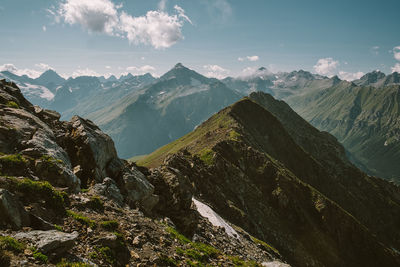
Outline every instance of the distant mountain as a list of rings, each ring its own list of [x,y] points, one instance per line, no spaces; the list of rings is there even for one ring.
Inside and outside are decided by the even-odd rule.
[[[53,100],[54,96],[53,91],[39,83],[34,79],[30,78],[26,75],[20,76],[14,74],[8,71],[0,72],[0,78],[8,80],[13,82],[18,85],[25,97],[34,104],[43,106],[47,107],[49,102]]]
[[[298,116],[284,102],[278,101],[263,93],[254,93],[249,97],[241,100],[215,114],[192,132],[156,151],[136,162],[140,165],[158,169],[170,169],[189,179],[194,188],[196,197],[210,204],[222,216],[278,250],[294,266],[395,266],[399,264],[399,256],[396,251],[400,249],[399,234],[397,224],[400,213],[400,195],[399,188],[381,179],[369,177],[350,164],[345,156],[343,147],[330,134],[320,132]]]
[[[396,72],[393,73],[386,76],[385,74],[379,71],[374,71],[366,74],[358,80],[353,81],[356,85],[363,86],[369,86],[380,87],[389,85],[400,84],[400,74]]]
[[[331,86],[340,81],[337,77],[329,78],[311,73],[303,70],[273,74],[269,72],[264,68],[260,68],[253,74],[248,76],[235,78],[228,77],[222,80],[227,86],[245,95],[247,95],[253,92],[265,92],[270,94],[279,99],[285,99],[294,95],[302,94],[306,91],[323,89]]]
[[[65,81],[65,79],[60,76],[53,70],[49,69],[50,70],[45,71],[41,76],[35,79],[35,83],[41,85],[42,85],[48,88],[54,93],[56,92],[56,87],[64,83]]]
[[[318,92],[313,92],[303,95],[289,98],[288,102],[294,110],[318,129],[326,131],[334,135],[354,157],[353,161],[361,168],[373,175],[400,181],[400,85],[392,85],[375,88],[378,84],[395,81],[398,74],[396,73],[383,77],[382,73],[374,72],[353,83],[342,82],[334,86]],[[368,86],[357,86],[355,83],[368,83]]]
[[[120,157],[129,157],[149,153],[158,147],[166,144],[178,138],[191,131],[198,125],[214,113],[239,99],[241,95],[228,87],[217,79],[207,78],[185,67],[179,63],[157,80],[149,85],[130,93],[110,106],[86,115],[97,123],[106,132],[111,135],[116,144]]]

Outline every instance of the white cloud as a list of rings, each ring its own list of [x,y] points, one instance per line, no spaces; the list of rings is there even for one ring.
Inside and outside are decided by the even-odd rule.
[[[375,46],[371,47],[371,53],[375,54],[376,55],[380,54],[379,53],[379,51],[380,47],[378,46]]]
[[[43,32],[46,32],[47,30],[47,28],[44,24],[42,27]]]
[[[205,76],[214,78],[221,79],[226,78],[230,71],[218,65],[204,65],[203,68],[207,71],[205,75]]]
[[[241,61],[242,62],[247,60],[248,61],[254,62],[259,60],[259,56],[255,55],[254,56],[238,57],[238,61]]]
[[[321,60],[320,58],[315,66],[314,64],[314,69],[318,74],[328,76],[333,76],[339,64],[339,61],[332,60],[334,59],[332,58],[321,58]]]
[[[232,8],[230,4],[229,4],[227,0],[211,0],[213,6],[220,14],[220,19],[225,22],[232,16]]]
[[[105,66],[106,69],[111,69],[111,66]]]
[[[75,78],[81,76],[97,76],[95,77],[101,76],[101,75],[97,73],[97,72],[88,68],[84,69],[78,69],[72,73],[71,77]]]
[[[35,64],[35,68],[36,67],[43,71],[46,71],[50,69],[55,69],[53,68],[47,64],[43,63],[37,63],[39,64]]]
[[[191,24],[193,25],[192,21],[189,18],[185,13],[183,9],[184,8],[179,7],[181,6],[175,5],[174,8],[177,12],[179,17],[180,17],[187,21]]]
[[[150,44],[156,48],[156,49],[167,48],[173,45],[178,41],[183,39],[181,28],[183,26],[183,22],[175,15],[171,16],[164,12],[150,11],[145,16],[137,17],[133,17],[123,12],[120,17],[121,24],[120,27],[122,31],[126,33],[126,36],[130,42],[136,44],[141,43],[146,44]]]
[[[142,75],[147,73],[151,73],[153,74],[155,72],[156,68],[152,66],[148,65],[146,65],[139,67],[133,66],[127,67],[126,70],[134,75]]]
[[[255,62],[253,61],[258,61],[259,60],[259,56],[247,56],[247,59],[250,61]]]
[[[255,67],[247,67],[243,69],[241,73],[242,73],[243,76],[250,76],[255,74],[257,70],[257,68]]]
[[[396,63],[394,67],[391,68],[392,72],[393,74],[393,72],[397,72],[400,73],[400,63]]]
[[[26,75],[31,78],[35,78],[39,77],[42,73],[44,71],[40,71],[32,69],[20,69],[15,66],[15,65],[9,63],[7,64],[0,65],[0,71],[8,71],[14,74],[19,76]]]
[[[273,73],[269,70],[265,68],[249,67],[247,67],[242,70],[240,75],[238,76],[241,77],[245,78],[247,77],[262,76],[271,74]]]
[[[160,11],[164,11],[166,7],[167,0],[161,0],[158,4],[158,8]]]
[[[118,14],[116,6],[109,0],[67,0],[61,4],[58,13],[64,20],[67,23],[72,24],[79,24],[90,31],[95,32],[103,32],[112,35],[115,29],[118,24]]]
[[[340,79],[350,81],[356,80],[361,78],[364,74],[363,72],[357,72],[353,73],[349,72],[339,71],[339,75],[338,75]]]
[[[166,2],[162,0],[159,4],[159,11],[149,11],[143,16],[134,17],[123,11],[119,12],[123,5],[115,5],[109,0],[65,0],[59,7],[57,11],[47,10],[55,17],[55,21],[59,23],[62,18],[66,23],[73,25],[78,24],[90,32],[97,32],[128,39],[130,43],[139,44],[147,44],[151,45],[157,49],[167,48],[173,45],[184,38],[181,30],[185,21],[192,23],[190,19],[181,7],[177,5],[173,6],[176,14],[170,15],[164,11]]]
[[[394,47],[393,50],[394,57],[395,59],[400,61],[400,46],[396,46],[398,47]]]

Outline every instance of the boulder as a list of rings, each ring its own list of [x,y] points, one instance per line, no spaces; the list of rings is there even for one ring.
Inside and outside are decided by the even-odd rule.
[[[122,206],[124,198],[121,193],[114,180],[108,177],[106,177],[103,181],[102,183],[98,183],[91,187],[89,192],[92,194],[97,195],[101,195],[113,201],[120,206]]]
[[[126,198],[126,203],[135,205],[137,203],[148,212],[157,204],[159,199],[157,195],[154,195],[154,187],[140,171],[137,168],[133,167],[130,169],[126,169],[122,176],[123,180],[123,185],[124,191]]]
[[[26,241],[33,245],[40,252],[46,255],[57,257],[61,255],[67,251],[74,246],[75,241],[78,237],[78,232],[68,233],[61,232],[56,230],[52,230],[46,231],[37,230],[35,231],[17,233],[14,237],[15,239],[20,240]]]
[[[73,166],[79,165],[82,170],[79,177],[81,180],[84,187],[91,185],[89,184],[101,183],[106,176],[107,178],[107,165],[113,160],[118,159],[114,144],[111,138],[100,130],[92,121],[81,118],[77,116],[73,116],[71,121],[65,124],[66,132],[62,138],[61,142],[70,157]]]
[[[36,176],[49,181],[52,185],[62,187],[68,187],[71,191],[76,192],[80,190],[80,182],[71,169],[71,165],[67,153],[58,144],[51,128],[37,117],[28,111],[24,109],[0,108],[0,120],[2,124],[0,131],[0,151],[7,154],[12,154],[19,153],[28,156],[32,158],[41,160],[45,159],[47,164],[51,159],[51,165],[35,164],[35,167],[30,170]],[[29,171],[26,171],[28,176]]]
[[[9,225],[13,229],[19,229],[23,226],[27,226],[30,222],[29,218],[29,214],[27,213],[22,205],[9,191],[4,189],[0,189],[0,227],[4,225],[7,229]]]

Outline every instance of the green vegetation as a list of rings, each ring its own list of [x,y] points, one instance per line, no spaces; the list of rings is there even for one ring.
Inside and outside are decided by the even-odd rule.
[[[61,232],[63,232],[62,226],[60,226],[56,224],[53,225],[55,229]]]
[[[95,221],[78,213],[74,212],[71,210],[67,210],[67,214],[74,219],[82,224],[86,225],[92,228],[95,228],[97,225]]]
[[[40,159],[44,162],[45,162],[51,166],[56,164],[59,163],[63,163],[62,160],[54,158],[48,155],[42,155]]]
[[[114,264],[116,261],[115,254],[109,247],[105,246],[103,247],[96,247],[95,250],[97,251],[92,254],[92,258],[98,258],[100,257],[110,264]]]
[[[104,209],[104,205],[103,201],[99,198],[101,197],[95,196],[91,196],[90,199],[89,203],[88,201],[88,206],[92,209],[100,211],[103,211]]]
[[[81,191],[79,192],[86,193],[90,190],[87,188],[83,188],[80,190]]]
[[[6,250],[11,251],[16,253],[20,253],[24,251],[25,247],[25,245],[24,244],[9,236],[0,236],[0,250]]]
[[[12,108],[19,109],[20,107],[16,102],[12,101],[8,101],[6,105],[7,107]]]
[[[110,221],[106,221],[100,222],[101,227],[108,231],[113,231],[117,230],[117,229],[119,225],[117,221],[111,220]]]
[[[210,149],[205,149],[201,152],[200,153],[200,158],[205,164],[210,166],[214,164],[214,152]]]
[[[29,200],[29,202],[35,201],[44,200],[47,207],[51,208],[60,213],[65,213],[64,201],[67,199],[67,194],[64,192],[60,192],[56,190],[46,181],[33,181],[27,178],[22,179],[13,177],[7,177],[10,182],[12,191],[15,191],[23,193],[23,197]]]
[[[23,163],[23,164],[27,163],[27,160],[20,154],[9,154],[0,157],[0,162],[3,163],[8,163],[19,164]]]
[[[229,260],[231,260],[235,267],[237,266],[238,267],[260,267],[261,265],[254,261],[245,261],[241,259],[237,256],[228,256]]]
[[[46,264],[48,261],[48,257],[42,253],[40,252],[35,248],[31,248],[33,255],[34,258],[44,264]]]
[[[191,241],[183,235],[178,232],[177,230],[172,227],[167,227],[166,230],[173,238],[178,240],[181,244],[186,244],[191,243]]]
[[[193,154],[197,154],[206,149],[211,149],[216,143],[229,137],[229,133],[234,125],[235,123],[233,118],[229,116],[230,107],[228,107],[213,116],[201,125],[194,131],[173,142],[162,147],[143,158],[137,161],[138,165],[149,167],[154,167],[159,165],[167,155],[175,153],[182,149],[186,149]]]
[[[56,265],[56,267],[91,267],[92,265],[81,262],[67,262],[66,259],[62,259],[61,262]]]
[[[264,247],[264,249],[268,251],[272,251],[277,254],[279,254],[279,251],[277,249],[263,241],[256,238],[252,236],[251,237],[252,241],[258,244],[259,244]]]
[[[143,159],[149,155],[137,155],[139,156],[135,156],[133,157],[128,159],[128,161],[132,162],[136,162],[142,159]]]
[[[169,232],[171,236],[183,245],[190,245],[190,248],[184,249],[178,247],[176,250],[177,254],[183,255],[189,258],[194,261],[192,266],[204,266],[199,263],[205,263],[211,258],[216,257],[222,253],[217,249],[209,245],[203,243],[197,242],[193,242],[180,233],[175,229],[171,227],[167,227],[167,232]]]
[[[179,266],[179,262],[172,258],[172,257],[162,254],[159,258],[159,264],[162,266]]]
[[[233,130],[231,132],[230,130],[229,136],[231,140],[235,141],[239,141],[239,140],[241,136],[237,131]]]

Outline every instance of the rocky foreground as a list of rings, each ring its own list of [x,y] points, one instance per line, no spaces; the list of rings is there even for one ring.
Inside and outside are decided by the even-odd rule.
[[[1,80],[0,88],[0,266],[32,266],[41,265],[54,266],[197,266],[285,266],[284,259],[276,249],[264,242],[250,235],[244,230],[225,221],[198,199],[192,202],[194,191],[190,180],[178,170],[167,166],[150,171],[118,158],[113,141],[90,121],[76,116],[67,122],[59,120],[60,115],[56,112],[34,106],[25,99],[15,84]]]

